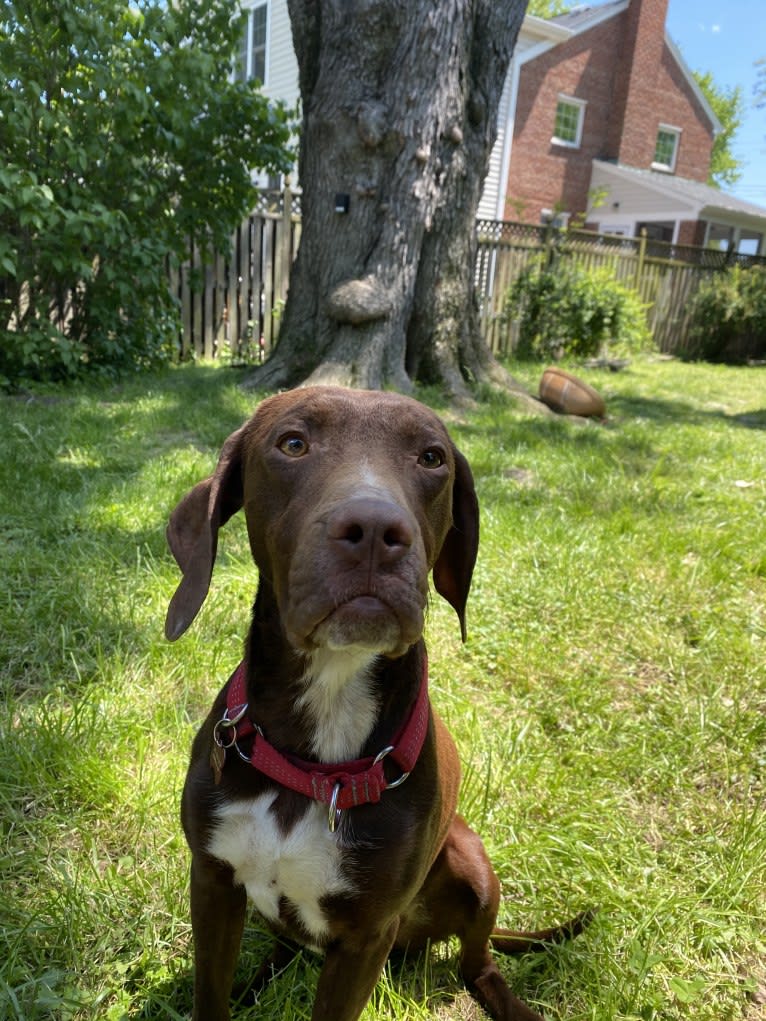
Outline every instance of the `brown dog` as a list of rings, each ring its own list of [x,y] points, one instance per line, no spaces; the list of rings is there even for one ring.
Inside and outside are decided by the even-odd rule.
[[[229,1018],[229,999],[248,898],[281,939],[319,949],[325,954],[312,1015],[314,1021],[356,1021],[393,947],[419,948],[456,934],[461,942],[460,968],[468,986],[496,1021],[540,1018],[511,993],[492,957],[489,946],[514,954],[579,932],[584,918],[541,933],[516,933],[495,928],[500,887],[479,838],[456,813],[459,765],[453,741],[428,703],[423,625],[431,570],[436,589],[456,609],[464,636],[464,612],[478,545],[478,508],[470,468],[435,414],[415,401],[395,394],[316,387],[284,393],[264,401],[250,420],[226,441],[213,476],[198,484],[173,510],[167,540],[184,575],[167,612],[166,635],[174,640],[188,628],[206,597],[216,553],[218,528],[243,506],[259,581],[243,664],[223,689],[194,743],[183,799],[183,823],[192,854],[191,899],[195,952],[195,1020],[222,1021]]]

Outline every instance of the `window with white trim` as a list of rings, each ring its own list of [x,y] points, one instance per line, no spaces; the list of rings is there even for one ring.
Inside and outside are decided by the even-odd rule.
[[[652,164],[653,168],[672,172],[675,168],[680,134],[680,129],[661,124],[657,134],[654,158]]]
[[[575,148],[580,146],[586,101],[563,95],[559,95],[556,110],[552,143]]]
[[[235,69],[235,79],[243,81],[253,79],[265,84],[266,72],[268,2],[254,4],[247,9],[247,15],[240,41],[239,49]]]

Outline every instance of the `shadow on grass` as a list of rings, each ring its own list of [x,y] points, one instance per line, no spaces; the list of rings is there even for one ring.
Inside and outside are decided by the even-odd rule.
[[[766,408],[732,415],[720,410],[706,410],[695,407],[681,400],[670,400],[658,397],[652,398],[634,396],[616,395],[609,400],[609,412],[611,417],[647,419],[662,425],[677,423],[696,424],[702,425],[717,422],[750,429],[766,429]]]
[[[402,951],[393,951],[369,1001],[385,1016],[396,1016],[406,1013],[409,1004],[425,1005],[431,1013],[473,1017],[480,1012],[478,1005],[466,988],[457,971],[457,946],[440,945],[429,951],[409,955]],[[248,990],[230,1001],[233,1021],[277,1020],[286,1016],[311,1016],[322,960],[321,955],[305,949],[298,952],[290,963],[265,983],[256,996],[248,987],[269,951],[272,938],[262,931],[250,932],[246,929],[243,939],[243,955],[238,964],[234,984]],[[144,997],[135,1017],[150,1019],[160,1016],[184,1020],[191,1014],[193,995],[193,972],[190,947],[190,961],[180,972],[154,983]],[[561,963],[556,958],[561,949],[553,947],[547,954],[531,954],[510,963],[502,963],[501,968],[513,992],[533,1004],[537,991],[547,985]]]
[[[69,688],[87,682],[88,672],[118,648],[142,649],[153,639],[133,616],[125,593],[135,584],[142,557],[163,564],[169,556],[163,532],[174,501],[199,478],[183,479],[183,468],[176,472],[175,491],[166,481],[168,466],[190,451],[204,454],[212,464],[224,438],[241,423],[246,414],[237,387],[242,374],[203,366],[113,385],[0,399],[0,559],[8,598],[0,616],[6,653],[0,675],[0,691],[46,690],[63,682]]]

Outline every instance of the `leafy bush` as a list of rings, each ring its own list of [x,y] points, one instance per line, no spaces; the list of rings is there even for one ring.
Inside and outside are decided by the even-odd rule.
[[[526,268],[510,288],[506,300],[504,317],[519,321],[520,332],[516,354],[519,358],[548,360],[563,356],[584,357],[596,355],[608,349],[611,353],[641,350],[651,346],[651,337],[646,321],[645,308],[636,292],[618,281],[608,268],[586,269],[572,261],[559,259],[547,267],[541,259]]]
[[[136,0],[5,0],[0,8],[0,379],[73,377],[89,369],[112,371],[154,363],[167,357],[177,314],[167,290],[167,263],[184,255],[191,234],[198,244],[221,247],[254,201],[251,168],[288,169],[289,119],[284,107],[271,105],[252,83],[234,82],[230,73],[240,25],[237,0]]]
[[[683,353],[686,358],[738,363],[766,358],[766,266],[745,267],[734,266],[723,273],[717,273],[702,283],[690,306],[692,315],[687,346]]]

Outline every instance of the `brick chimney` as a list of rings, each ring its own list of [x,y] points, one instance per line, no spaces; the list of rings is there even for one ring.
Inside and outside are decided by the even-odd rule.
[[[658,75],[663,52],[668,0],[630,0],[627,11],[622,15],[623,21],[622,47],[614,84],[614,94],[608,136],[608,157],[631,166],[649,168],[654,155],[657,131],[657,101],[656,94]]]

